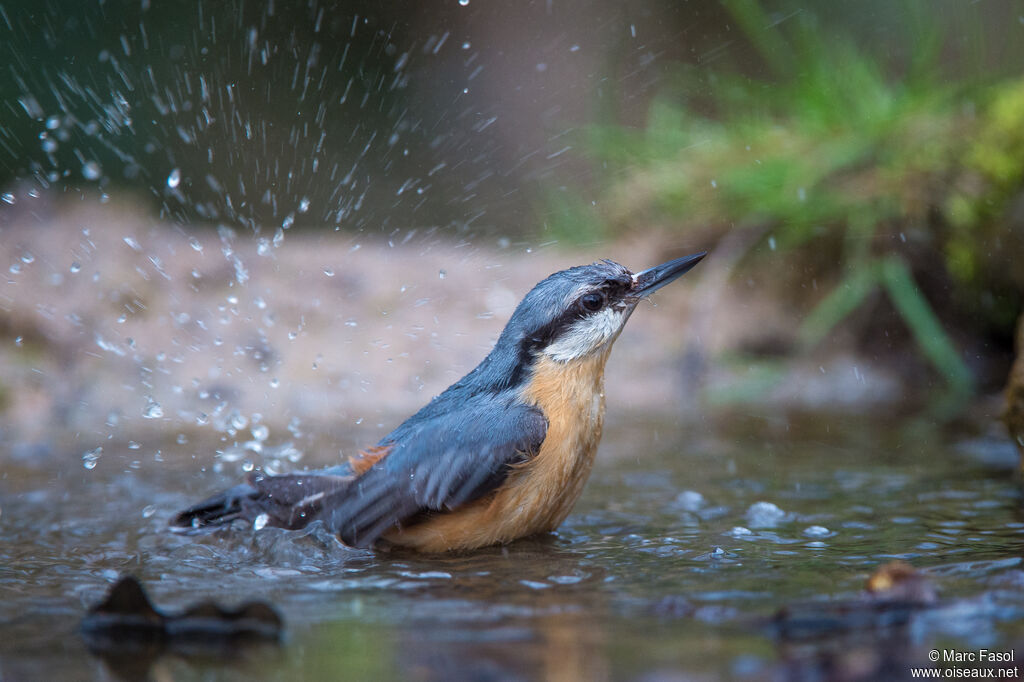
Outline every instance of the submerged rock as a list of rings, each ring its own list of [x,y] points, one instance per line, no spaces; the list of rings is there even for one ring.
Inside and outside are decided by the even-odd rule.
[[[80,633],[90,651],[103,659],[118,677],[125,680],[150,679],[150,667],[164,654],[172,654],[182,657],[207,657],[235,658],[247,644],[279,641],[283,630],[283,620],[273,607],[261,602],[250,602],[231,610],[211,602],[201,602],[188,608],[180,614],[168,614],[154,607],[139,581],[131,576],[123,576],[110,590],[106,598],[90,610],[81,623]]]
[[[864,593],[855,598],[806,602],[788,605],[778,611],[773,620],[774,631],[784,640],[818,639],[850,632],[880,632],[907,626],[916,612],[935,606],[937,602],[935,587],[925,575],[904,561],[892,561],[878,568],[867,580]]]

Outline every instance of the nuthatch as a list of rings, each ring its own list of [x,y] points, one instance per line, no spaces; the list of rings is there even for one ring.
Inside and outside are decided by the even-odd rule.
[[[297,530],[318,519],[348,546],[368,548],[381,541],[430,553],[477,548],[554,530],[569,514],[590,472],[602,430],[604,411],[603,372],[611,347],[640,301],[693,267],[707,254],[697,253],[634,274],[620,264],[607,260],[558,272],[538,283],[518,305],[492,351],[479,365],[374,445],[340,465],[319,471],[272,476],[253,474],[248,481],[181,512],[171,524],[180,531],[260,518],[268,525]]]

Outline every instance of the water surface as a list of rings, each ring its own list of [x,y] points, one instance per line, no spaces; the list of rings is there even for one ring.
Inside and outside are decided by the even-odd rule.
[[[746,417],[696,424],[632,419],[613,415],[594,474],[577,508],[556,535],[463,555],[426,558],[399,553],[377,554],[346,549],[317,527],[296,534],[269,528],[183,538],[164,529],[174,510],[237,478],[237,461],[213,473],[209,454],[225,444],[195,441],[156,452],[109,443],[92,469],[84,468],[80,453],[19,454],[1,450],[0,638],[0,679],[105,679],[169,675],[175,679],[716,679],[904,677],[936,647],[1007,649],[1024,640],[1024,572],[1020,552],[1024,523],[1008,444],[948,433],[914,420],[890,423],[833,415]],[[273,602],[288,622],[284,643],[224,651],[176,651],[134,669],[90,654],[76,630],[81,617],[121,572],[139,576],[159,606],[171,611],[208,597],[230,606],[255,597]],[[897,557],[923,569],[940,590],[939,607],[916,613],[908,625],[783,638],[768,620],[785,604],[855,598],[872,570]],[[310,452],[304,465],[329,461]],[[328,439],[320,452],[338,452]]]

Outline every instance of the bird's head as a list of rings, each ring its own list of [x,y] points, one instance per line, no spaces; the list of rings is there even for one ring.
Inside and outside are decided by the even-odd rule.
[[[554,273],[536,285],[517,307],[499,340],[498,345],[518,346],[520,362],[528,364],[538,357],[545,356],[557,362],[577,361],[606,350],[615,340],[633,311],[642,299],[686,273],[707,254],[703,252],[673,260],[635,274],[620,264],[607,260]]]

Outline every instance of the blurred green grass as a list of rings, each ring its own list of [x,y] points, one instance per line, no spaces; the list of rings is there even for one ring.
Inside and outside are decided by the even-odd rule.
[[[889,27],[887,45],[866,46],[841,26],[823,25],[815,14],[799,7],[770,14],[755,0],[725,0],[724,4],[754,56],[755,68],[681,65],[651,105],[645,127],[636,129],[610,123],[588,127],[583,144],[598,171],[599,207],[571,192],[549,192],[547,220],[560,238],[583,242],[648,226],[710,242],[738,229],[761,231],[738,268],[757,266],[758,253],[782,252],[811,265],[827,285],[797,301],[807,317],[797,336],[805,350],[820,342],[876,291],[884,292],[913,339],[918,353],[933,366],[953,393],[969,394],[975,382],[947,326],[957,316],[978,325],[968,332],[1010,340],[1024,289],[1024,269],[1013,264],[1024,251],[1024,227],[1020,209],[1024,186],[1024,40],[999,45],[989,41],[976,8],[960,7],[952,22],[931,3],[919,0],[898,3],[900,23]],[[1020,22],[1024,12],[1019,2],[983,9],[1005,13],[1007,22]]]

